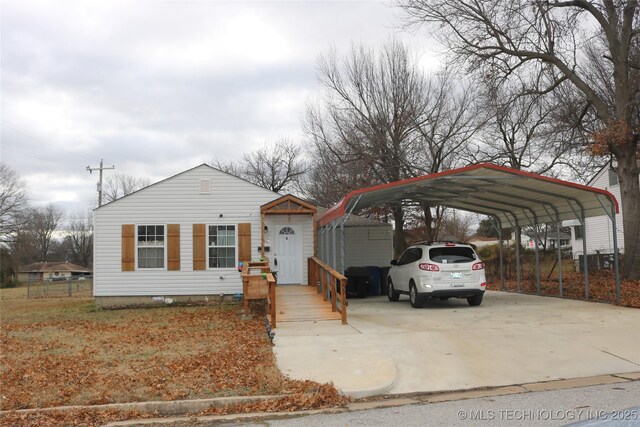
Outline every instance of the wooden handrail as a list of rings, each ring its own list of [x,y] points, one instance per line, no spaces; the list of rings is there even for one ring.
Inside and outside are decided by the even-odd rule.
[[[341,313],[342,324],[347,324],[347,299],[346,294],[347,278],[343,275],[322,261],[316,256],[308,258],[308,284],[317,288],[318,292],[322,294],[323,300],[327,301],[329,292],[331,300],[332,311]],[[336,287],[339,281],[339,293]]]

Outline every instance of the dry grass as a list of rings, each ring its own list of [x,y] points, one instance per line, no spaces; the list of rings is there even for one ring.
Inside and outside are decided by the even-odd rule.
[[[0,300],[8,300],[34,298],[64,298],[68,297],[70,292],[73,297],[83,297],[88,298],[92,297],[92,280],[76,281],[46,282],[40,281],[29,284],[21,284],[15,288],[8,288],[0,290]]]
[[[598,271],[589,273],[589,301],[615,303],[615,277],[612,271]],[[563,273],[563,297],[574,299],[584,299],[585,294],[583,274],[574,272]],[[625,280],[620,283],[620,306],[640,308],[640,281]],[[541,295],[552,296],[560,296],[560,289],[558,275],[553,273],[548,280],[542,276],[540,285]],[[537,290],[535,279],[530,275],[523,275],[520,286],[520,292],[535,294]],[[488,289],[495,290],[500,290],[500,277],[495,275],[488,275]],[[505,281],[505,290],[517,291],[517,281],[512,278]]]
[[[54,298],[50,299],[2,299],[0,371],[2,384],[1,406],[3,410],[49,407],[63,405],[87,405],[120,402],[201,398],[237,395],[297,393],[303,401],[302,393],[311,390],[323,390],[319,384],[289,380],[278,371],[262,319],[241,320],[239,306],[235,305],[109,310],[96,309],[92,298]]]

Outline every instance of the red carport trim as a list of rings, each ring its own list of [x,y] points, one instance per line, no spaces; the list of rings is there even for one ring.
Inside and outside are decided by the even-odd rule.
[[[366,193],[395,187],[456,174],[483,168],[490,169],[512,174],[574,188],[589,192],[602,194],[611,200],[615,206],[616,213],[619,213],[619,206],[615,197],[609,192],[605,190],[580,184],[549,177],[508,167],[487,163],[482,163],[461,168],[415,177],[351,191],[339,202],[330,208],[318,221],[318,226],[323,226],[344,215],[346,206],[349,201],[356,196]]]

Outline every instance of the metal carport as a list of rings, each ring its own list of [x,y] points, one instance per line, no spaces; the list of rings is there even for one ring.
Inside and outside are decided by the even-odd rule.
[[[615,215],[619,210],[617,199],[608,191],[493,164],[479,164],[448,171],[416,177],[352,191],[323,215],[318,222],[319,231],[319,255],[334,268],[344,271],[344,223],[351,214],[365,208],[390,203],[406,203],[425,202],[432,206],[439,205],[486,215],[494,218],[497,223],[500,245],[500,264],[501,290],[504,286],[503,249],[501,229],[505,226],[517,227],[555,222],[559,234],[562,220],[578,219],[585,230],[583,239],[585,300],[589,295],[588,268],[586,260],[586,217],[607,215],[612,223],[616,288],[616,304],[620,301],[619,259]],[[540,273],[538,237],[535,241],[536,292],[540,295]],[[516,272],[519,291],[521,278],[519,244],[516,244]],[[560,297],[563,295],[563,284],[561,250],[558,244]],[[336,236],[336,230],[340,228],[340,237]]]

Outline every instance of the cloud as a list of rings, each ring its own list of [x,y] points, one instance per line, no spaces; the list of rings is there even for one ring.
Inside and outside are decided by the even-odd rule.
[[[396,10],[381,2],[326,2],[108,1],[3,1],[0,17],[2,64],[2,123],[0,131],[1,157],[28,180],[34,204],[59,201],[72,209],[84,209],[87,201],[95,200],[96,176],[87,174],[86,165],[97,166],[101,158],[119,172],[159,180],[213,158],[231,160],[280,137],[301,138],[300,120],[307,102],[319,91],[315,76],[317,56],[332,46],[345,53],[354,42],[377,46],[393,35],[413,43],[426,70],[436,64],[429,42],[397,30]]]

